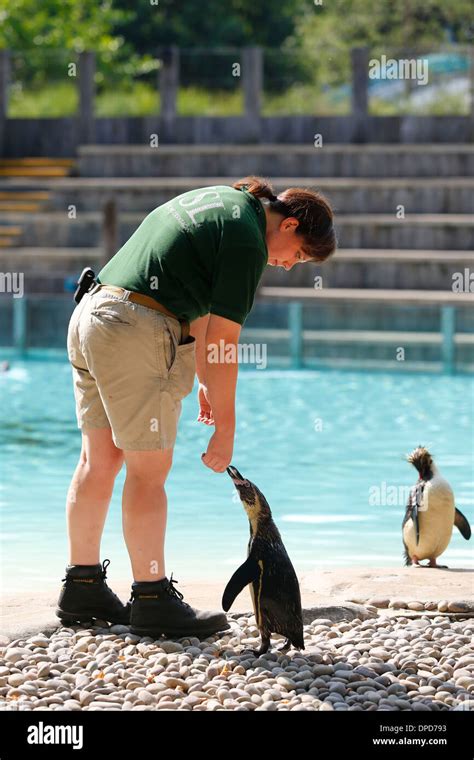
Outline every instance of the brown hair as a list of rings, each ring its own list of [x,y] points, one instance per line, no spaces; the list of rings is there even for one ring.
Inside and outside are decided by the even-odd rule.
[[[295,217],[299,223],[296,233],[303,237],[305,241],[302,246],[303,251],[317,262],[323,262],[336,251],[337,241],[333,225],[333,212],[327,200],[319,192],[305,188],[291,187],[276,196],[270,183],[264,178],[251,175],[234,182],[233,187],[237,189],[245,188],[256,197],[269,199],[270,203],[270,208],[287,217]]]

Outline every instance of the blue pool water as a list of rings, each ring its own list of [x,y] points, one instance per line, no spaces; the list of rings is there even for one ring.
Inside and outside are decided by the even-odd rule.
[[[264,492],[298,575],[316,568],[356,565],[390,566],[402,565],[401,523],[406,499],[405,489],[416,482],[416,472],[404,459],[404,455],[420,443],[429,447],[454,490],[458,507],[474,522],[473,470],[474,386],[472,378],[419,375],[394,375],[362,372],[249,370],[242,368],[239,375],[236,437],[233,464]],[[65,361],[15,361],[10,372],[0,376],[1,539],[3,582],[8,590],[25,587],[32,580],[49,585],[62,577],[68,560],[64,500],[80,449],[80,434],[76,427],[69,365]],[[188,582],[194,579],[226,579],[246,557],[248,522],[227,474],[214,474],[199,461],[212,429],[196,422],[197,404],[194,392],[184,400],[172,472],[168,480],[167,573]],[[123,471],[118,478],[103,537],[101,558],[111,558],[114,577],[130,578],[130,566],[121,530],[121,490]],[[472,546],[456,531],[443,559],[452,567],[474,567]]]

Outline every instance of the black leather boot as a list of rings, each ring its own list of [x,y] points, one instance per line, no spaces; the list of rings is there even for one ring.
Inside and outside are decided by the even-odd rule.
[[[129,625],[130,621],[131,601],[124,605],[118,597],[108,586],[106,582],[106,569],[111,562],[107,558],[102,564],[92,565],[67,565],[66,570],[66,577],[61,580],[65,581],[60,594],[56,614],[65,625],[86,622],[94,618],[120,624]]]
[[[196,610],[183,601],[183,594],[173,587],[178,581],[171,574],[171,579],[165,578],[155,582],[136,582],[132,583],[131,633],[142,636],[153,636],[157,638],[161,635],[177,637],[195,636],[204,638],[218,631],[223,631],[230,628],[225,613]]]

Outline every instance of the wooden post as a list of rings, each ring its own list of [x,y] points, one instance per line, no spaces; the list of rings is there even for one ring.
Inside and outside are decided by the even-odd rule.
[[[10,56],[9,51],[5,49],[1,49],[0,52],[0,155],[4,155],[5,149],[5,139],[6,123],[8,112],[8,95],[10,79]]]
[[[354,142],[365,142],[367,137],[366,132],[366,124],[368,116],[369,105],[368,90],[368,77],[369,49],[365,46],[351,49],[352,75],[352,90],[351,111],[354,124]]]
[[[79,140],[80,144],[89,144],[95,142],[95,118],[94,111],[95,89],[94,79],[95,71],[95,54],[89,51],[85,51],[79,54]]]
[[[111,199],[106,201],[103,207],[102,234],[102,255],[100,265],[100,269],[114,256],[117,251],[119,246],[118,223],[117,207],[115,199]]]
[[[179,86],[180,62],[179,48],[175,44],[163,49],[159,55],[162,65],[159,71],[159,80],[160,98],[161,102],[160,111],[162,135],[165,141],[171,142],[175,133],[175,122],[177,115],[177,101]]]
[[[263,51],[261,47],[257,46],[249,46],[242,49],[242,83],[244,99],[244,111],[250,138],[257,140],[260,135],[260,121],[262,104],[263,82]]]

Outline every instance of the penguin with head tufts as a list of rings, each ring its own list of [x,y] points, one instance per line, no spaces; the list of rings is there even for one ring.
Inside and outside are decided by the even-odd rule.
[[[471,535],[471,528],[466,518],[455,506],[453,490],[448,482],[442,477],[429,451],[420,445],[406,459],[417,469],[419,476],[417,483],[411,488],[405,515],[402,525],[402,532],[405,555],[405,564],[420,567],[446,568],[437,564],[437,559],[446,549],[451,539],[454,524],[467,541]],[[429,565],[420,565],[420,560],[429,559]]]

